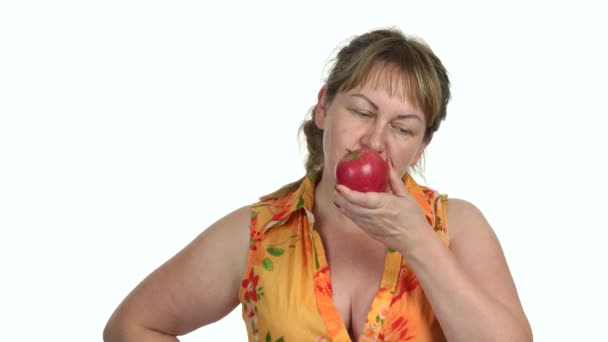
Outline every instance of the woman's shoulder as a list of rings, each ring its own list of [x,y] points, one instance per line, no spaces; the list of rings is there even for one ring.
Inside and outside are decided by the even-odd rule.
[[[459,198],[446,198],[446,214],[449,225],[449,237],[451,241],[458,239],[458,237],[473,236],[486,235],[489,233],[493,236],[494,234],[490,225],[480,209],[474,204],[467,200]]]
[[[464,199],[451,197],[448,199],[446,195],[447,204],[446,202],[447,213],[448,217],[456,220],[457,221],[473,219],[479,219],[483,217],[483,215],[480,209],[470,201]]]
[[[232,210],[215,222],[215,225],[219,224],[229,226],[240,226],[244,223],[246,224],[250,217],[249,213],[251,212],[252,204],[245,204]]]
[[[232,211],[226,214],[206,229],[208,235],[219,240],[227,240],[240,239],[237,237],[242,236],[242,240],[246,238],[247,227],[249,226],[251,209],[251,205],[247,204],[235,209]]]
[[[293,213],[302,209],[305,205],[307,195],[305,189],[297,188],[297,189],[286,192],[275,197],[263,197],[258,202],[251,204],[251,229],[260,229],[265,230],[268,228],[281,225],[289,219]]]

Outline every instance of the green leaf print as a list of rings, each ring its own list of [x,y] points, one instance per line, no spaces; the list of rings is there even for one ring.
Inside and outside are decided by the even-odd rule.
[[[284,217],[283,219],[279,220],[279,221],[274,223],[271,227],[274,227],[282,225],[286,220]]]
[[[266,335],[265,340],[267,342],[272,342],[272,340],[270,332],[269,331]],[[281,337],[274,342],[284,342],[284,337]]]
[[[274,247],[270,247],[265,250],[270,254],[274,256],[280,256],[284,254],[285,250],[281,248]]]
[[[302,195],[300,195],[298,202],[296,206],[296,209],[298,209],[302,207],[304,203],[304,200]]]
[[[265,269],[269,271],[273,271],[273,265],[272,260],[268,257],[267,257],[263,260],[262,264]]]

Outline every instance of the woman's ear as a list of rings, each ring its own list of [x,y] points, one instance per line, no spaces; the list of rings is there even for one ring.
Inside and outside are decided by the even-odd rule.
[[[317,104],[314,109],[314,121],[316,125],[319,129],[324,129],[325,118],[326,114],[326,108],[327,104],[326,97],[327,86],[325,84],[319,91],[318,96],[318,100]]]

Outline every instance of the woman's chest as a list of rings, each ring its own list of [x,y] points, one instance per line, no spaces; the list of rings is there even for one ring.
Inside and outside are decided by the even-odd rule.
[[[333,302],[352,340],[356,340],[364,330],[370,309],[381,285],[385,267],[386,250],[381,246],[351,244],[353,245],[327,246],[326,251],[333,297]]]

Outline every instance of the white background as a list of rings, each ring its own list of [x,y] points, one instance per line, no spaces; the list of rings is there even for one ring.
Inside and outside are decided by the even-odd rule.
[[[295,134],[322,83],[323,69],[337,45],[349,37],[379,27],[396,26],[427,41],[447,66],[454,86],[447,118],[428,151],[426,178],[428,186],[475,203],[484,212],[500,238],[537,341],[602,340],[606,315],[606,220],[605,139],[607,62],[605,12],[590,2],[460,2],[456,5],[434,1],[300,2],[296,4],[242,1],[209,5],[202,2],[116,1],[4,1],[0,5],[0,310],[3,341],[96,341],[114,308],[138,282],[224,214],[303,175],[303,153]],[[183,337],[182,341],[247,339],[238,308],[224,320]]]

